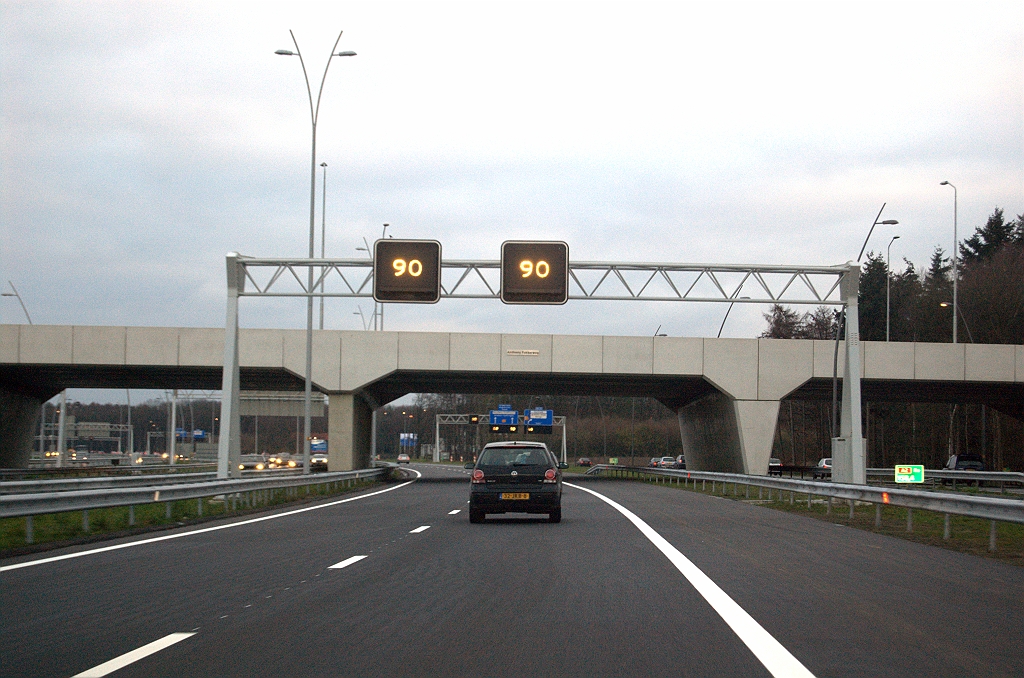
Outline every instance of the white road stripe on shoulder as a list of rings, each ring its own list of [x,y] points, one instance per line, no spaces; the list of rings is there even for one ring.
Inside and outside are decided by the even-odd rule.
[[[180,633],[173,633],[83,672],[77,674],[72,678],[100,678],[153,654],[190,637],[196,634],[191,632],[184,632]]]
[[[428,525],[424,525],[416,528],[410,531],[410,534],[414,534],[423,532],[430,528],[430,526]]]
[[[618,503],[603,495],[587,488],[569,483],[565,485],[591,494],[613,507],[626,518],[663,553],[729,626],[775,678],[814,678],[813,674],[783,646],[761,626],[726,593],[695,565],[642,519]]]
[[[82,557],[95,554],[169,540],[251,524],[330,507],[367,498],[396,490],[411,484],[416,480],[411,480],[398,485],[373,492],[344,499],[246,520],[220,525],[130,542],[78,552],[34,560],[0,567],[0,573],[53,562]],[[419,472],[412,470],[420,476]]]
[[[460,509],[456,509],[449,512],[448,515],[455,515],[459,513],[460,511]]]
[[[328,569],[341,569],[367,558],[367,555],[357,555],[348,558],[340,562],[330,566]]]

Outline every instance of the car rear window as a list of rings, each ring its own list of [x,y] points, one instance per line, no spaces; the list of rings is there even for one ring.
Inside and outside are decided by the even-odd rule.
[[[483,466],[497,466],[501,467],[522,466],[550,466],[550,460],[546,450],[539,447],[530,448],[516,447],[496,447],[483,449],[478,465]]]

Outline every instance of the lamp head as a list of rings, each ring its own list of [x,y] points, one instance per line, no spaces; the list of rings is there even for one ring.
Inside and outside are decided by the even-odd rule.
[[[274,51],[276,55],[280,55],[291,56],[296,54],[290,50],[282,49]]]
[[[343,52],[336,53],[335,56],[343,57],[347,57],[356,56],[357,54],[356,52],[352,51],[341,51]]]
[[[881,222],[879,222],[883,225],[897,225],[899,222],[896,220],[884,220]]]
[[[949,182],[947,181],[942,181],[944,182],[940,182],[940,185],[949,185]]]
[[[322,167],[326,168],[328,166],[326,162],[323,162],[319,165]]]

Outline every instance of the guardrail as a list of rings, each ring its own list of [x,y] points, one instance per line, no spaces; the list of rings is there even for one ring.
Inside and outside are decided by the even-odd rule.
[[[217,474],[213,472],[193,472],[172,474],[75,478],[43,480],[0,482],[0,496],[12,494],[22,494],[38,492],[61,492],[81,490],[162,485],[199,482],[216,479]],[[267,470],[246,470],[242,472],[243,477],[297,475],[302,469],[269,469]]]
[[[759,488],[758,498],[762,498],[764,489],[768,489],[770,500],[773,491],[789,492],[790,503],[794,503],[797,494],[805,495],[809,507],[814,496],[827,498],[829,513],[834,499],[848,502],[851,519],[856,501],[875,504],[875,526],[881,525],[881,510],[884,505],[908,508],[908,531],[912,531],[913,509],[944,514],[944,539],[949,539],[951,514],[990,520],[989,551],[996,551],[996,522],[1024,523],[1024,501],[1018,500],[894,488],[889,488],[751,475],[641,467],[626,467],[606,465],[595,465],[585,475],[601,475],[605,473],[619,477],[655,476],[677,483],[701,482],[703,488],[710,480],[713,494],[718,483],[722,485],[722,495],[726,494],[728,485],[733,484],[735,497],[740,486],[745,486],[748,499],[751,487]]]
[[[212,496],[224,496],[225,502],[230,501],[233,511],[239,502],[251,506],[271,501],[275,490],[287,490],[294,496],[296,488],[309,487],[334,483],[337,490],[341,483],[348,485],[359,480],[386,476],[392,469],[385,467],[352,471],[319,473],[307,475],[279,475],[245,479],[212,480],[201,482],[177,482],[139,487],[113,487],[0,495],[0,518],[26,517],[26,543],[33,543],[33,516],[54,513],[83,511],[83,528],[88,532],[88,510],[124,506],[129,506],[129,525],[134,525],[134,506],[162,502],[166,503],[168,518],[171,512],[171,501],[198,499],[199,515],[202,516],[202,500]]]
[[[97,477],[156,474],[172,471],[180,473],[187,473],[194,472],[199,469],[216,469],[217,465],[213,463],[202,463],[180,462],[171,467],[164,459],[163,463],[146,464],[134,466],[67,466],[60,468],[42,468],[0,469],[0,481],[6,481],[10,479],[20,479],[26,476],[81,477]]]

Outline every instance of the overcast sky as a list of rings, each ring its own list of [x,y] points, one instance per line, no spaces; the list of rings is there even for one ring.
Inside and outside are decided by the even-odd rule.
[[[893,261],[905,256],[922,268],[936,244],[950,250],[953,238],[953,182],[959,190],[959,235],[964,239],[999,205],[1009,214],[1024,213],[1024,2],[682,3],[432,2],[314,3],[4,2],[0,46],[0,278],[13,281],[37,324],[224,326],[224,253],[302,257],[308,247],[310,134],[308,102],[298,59],[273,54],[293,47],[288,30],[294,30],[316,88],[337,32],[345,30],[338,48],[359,56],[332,60],[320,109],[317,163],[327,161],[327,255],[349,257],[387,221],[394,237],[437,238],[449,259],[496,259],[506,238],[565,240],[573,260],[825,264],[854,260],[878,210],[900,225],[877,228],[868,249],[882,251],[894,234]],[[387,329],[651,335],[715,336],[725,310],[721,304],[574,302],[560,308],[508,307],[496,301],[444,301],[434,306],[388,306]],[[243,326],[304,328],[303,302],[246,299],[241,312]],[[763,329],[762,308],[736,306],[722,336],[755,336]],[[373,302],[327,302],[326,327],[359,330],[358,304],[368,314]],[[16,298],[0,298],[0,323],[25,322]]]

